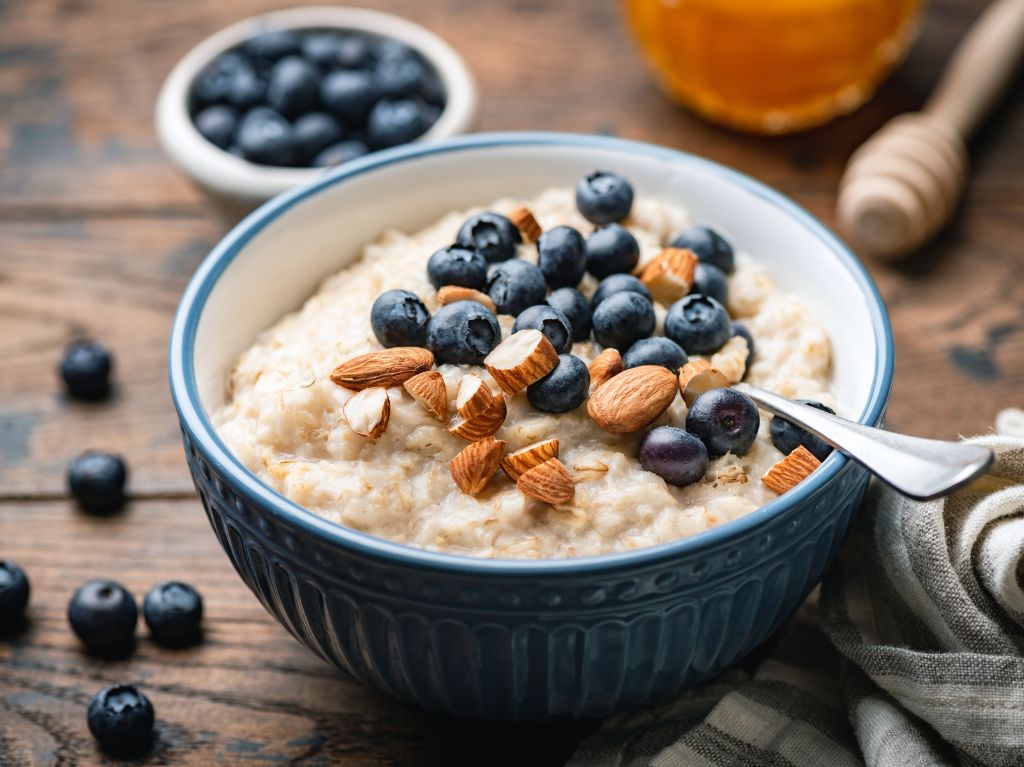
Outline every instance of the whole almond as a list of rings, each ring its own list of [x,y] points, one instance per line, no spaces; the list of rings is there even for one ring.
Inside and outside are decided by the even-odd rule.
[[[519,230],[526,241],[532,243],[536,242],[542,233],[542,229],[531,211],[526,206],[518,206],[510,212],[508,218]]]
[[[634,432],[646,427],[660,416],[671,404],[677,392],[677,377],[666,368],[656,365],[646,365],[628,369],[609,380],[592,394],[588,402],[588,412],[595,423],[607,431],[615,433]]]
[[[505,474],[513,481],[517,481],[522,474],[552,458],[557,458],[559,453],[559,439],[551,438],[528,446],[508,454],[501,460],[501,467]]]
[[[472,443],[459,452],[450,462],[451,475],[457,486],[464,492],[471,495],[476,495],[484,489],[496,473],[504,451],[505,442],[488,437],[488,438]]]
[[[354,391],[375,387],[389,388],[400,385],[414,376],[430,369],[435,361],[433,355],[429,350],[417,347],[393,347],[355,357],[341,364],[333,370],[330,377],[335,384]]]
[[[390,418],[390,402],[386,389],[379,387],[372,387],[360,391],[350,397],[343,406],[343,412],[351,429],[360,435],[375,439],[379,437],[386,429]]]
[[[696,358],[686,363],[680,370],[678,378],[678,387],[688,407],[699,395],[713,388],[724,388],[730,385],[728,378],[721,371],[714,367],[707,360]]]
[[[471,441],[477,441],[493,435],[503,425],[507,412],[507,406],[503,396],[497,395],[483,411],[468,418],[458,417],[448,428],[449,433]]]
[[[607,348],[597,355],[590,364],[589,368],[592,391],[596,389],[623,370],[623,364],[621,356],[617,349]]]
[[[558,365],[558,355],[551,343],[538,329],[524,329],[512,334],[492,350],[484,360],[484,365],[504,392],[512,396],[546,375]]]
[[[496,306],[491,298],[486,294],[476,290],[460,286],[449,285],[441,287],[437,293],[437,301],[442,306],[459,301],[473,301],[484,306],[493,313],[496,313]]]
[[[406,391],[430,413],[440,420],[445,418],[447,410],[447,389],[443,378],[439,372],[434,370],[429,370],[414,376],[403,383]]]
[[[800,445],[786,457],[772,466],[762,478],[762,482],[773,491],[780,494],[787,492],[809,476],[822,463],[804,447]]]
[[[575,487],[573,480],[564,464],[556,458],[552,458],[523,473],[517,480],[517,487],[519,491],[531,498],[553,505],[566,503],[574,497]]]

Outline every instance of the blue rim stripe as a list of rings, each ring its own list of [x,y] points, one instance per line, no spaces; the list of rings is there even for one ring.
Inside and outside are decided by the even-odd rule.
[[[216,281],[251,239],[290,208],[336,184],[386,166],[431,155],[512,146],[564,146],[600,149],[642,155],[672,162],[700,165],[787,212],[815,235],[838,258],[859,285],[869,305],[876,345],[876,375],[868,403],[857,421],[873,425],[880,423],[892,383],[894,359],[893,331],[881,295],[862,264],[843,243],[815,217],[793,201],[756,180],[729,167],[684,152],[628,140],[580,134],[544,132],[480,133],[432,144],[411,145],[378,152],[339,167],[315,181],[275,197],[246,217],[208,255],[187,285],[176,314],[169,345],[169,371],[171,392],[178,415],[192,442],[221,473],[230,477],[248,502],[257,504],[327,542],[372,558],[384,558],[404,565],[463,574],[470,573],[514,576],[595,575],[676,559],[731,541],[786,512],[822,488],[848,461],[836,450],[813,476],[788,494],[740,518],[691,537],[632,551],[569,559],[531,560],[487,559],[430,551],[381,539],[323,519],[265,485],[227,449],[203,410],[194,373],[194,344],[200,317]]]

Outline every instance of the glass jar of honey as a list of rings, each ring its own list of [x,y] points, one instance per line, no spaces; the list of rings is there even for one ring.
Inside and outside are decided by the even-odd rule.
[[[907,52],[914,33],[921,0],[622,0],[628,21],[659,81],[670,97],[711,120],[742,130],[770,134],[797,131],[824,123],[861,105]]]

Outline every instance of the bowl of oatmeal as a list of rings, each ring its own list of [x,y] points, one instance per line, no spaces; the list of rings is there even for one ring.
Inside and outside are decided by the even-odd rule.
[[[729,385],[743,379],[873,425],[881,419],[891,380],[892,342],[884,305],[860,264],[825,227],[776,192],[717,164],[658,147],[599,137],[525,133],[482,135],[431,146],[402,148],[357,161],[264,206],[238,226],[205,261],[183,297],[171,341],[171,383],[193,475],[215,532],[240,575],[284,626],[327,661],[368,684],[408,701],[461,715],[514,719],[599,715],[657,700],[719,672],[770,635],[814,585],[837,549],[867,483],[865,471],[754,408]]]

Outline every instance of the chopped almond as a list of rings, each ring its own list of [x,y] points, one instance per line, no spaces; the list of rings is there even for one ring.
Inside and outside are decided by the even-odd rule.
[[[416,375],[405,382],[404,387],[408,393],[428,411],[440,420],[445,419],[447,408],[447,391],[444,380],[440,373],[434,370],[430,370]]]
[[[351,429],[360,435],[375,439],[385,432],[390,416],[390,402],[386,389],[379,387],[374,387],[359,391],[348,399],[343,406],[343,412]]]
[[[517,481],[522,474],[547,460],[558,457],[559,449],[559,441],[556,437],[527,446],[507,455],[502,459],[501,467],[506,475],[513,481]]]
[[[574,497],[575,487],[573,480],[565,466],[556,458],[552,458],[532,468],[520,476],[517,481],[517,487],[523,494],[540,501],[553,505],[566,503]]]
[[[477,441],[494,435],[504,422],[507,412],[506,402],[503,396],[497,395],[483,411],[467,418],[461,417],[455,420],[447,430],[452,434],[471,441]]]
[[[460,286],[449,285],[441,287],[437,293],[437,300],[439,304],[443,306],[454,302],[467,300],[479,303],[493,313],[496,313],[496,306],[490,297],[480,291]]]
[[[491,405],[494,399],[494,395],[490,387],[478,376],[474,374],[467,374],[461,379],[456,401],[456,411],[464,418],[471,418],[487,410]]]
[[[822,464],[817,458],[801,445],[780,461],[770,468],[768,472],[762,477],[762,482],[772,490],[781,495],[793,488],[816,470]]]
[[[691,250],[684,248],[670,248],[663,248],[659,255],[646,265],[640,272],[640,279],[648,289],[654,299],[667,306],[688,294],[692,286],[698,259]]]
[[[678,380],[678,387],[688,408],[699,395],[711,389],[728,387],[730,383],[728,379],[721,371],[714,367],[706,360],[697,358],[690,361],[680,369]]]
[[[542,233],[542,229],[531,211],[526,206],[518,206],[511,211],[508,217],[513,224],[517,227],[526,241],[530,243],[535,243],[539,238]]]
[[[538,329],[525,329],[512,334],[491,351],[484,361],[484,365],[504,392],[513,395],[544,376],[556,367],[558,360],[558,355],[551,343]]]
[[[489,437],[470,444],[454,457],[450,463],[451,476],[460,489],[467,494],[476,495],[484,489],[496,473],[504,451],[505,442]]]

